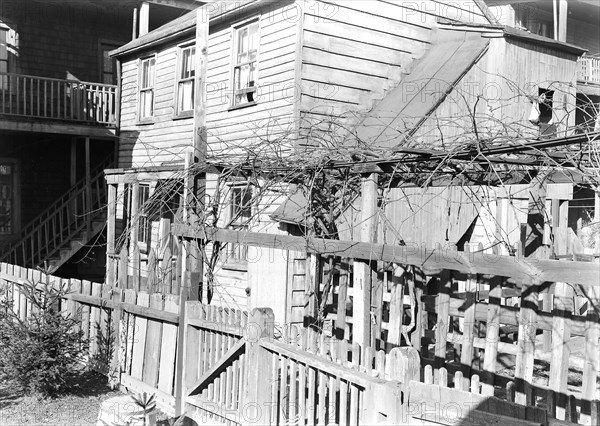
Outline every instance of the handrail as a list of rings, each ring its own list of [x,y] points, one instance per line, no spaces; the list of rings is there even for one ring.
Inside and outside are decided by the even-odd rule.
[[[85,178],[80,180],[72,188],[26,226],[23,230],[17,243],[11,245],[7,252],[0,257],[0,261],[3,261],[30,267],[35,267],[45,259],[50,257],[62,248],[63,244],[69,241],[89,223],[87,216],[98,210],[102,209],[106,204],[107,194],[103,170],[110,167],[114,162],[112,154],[94,169],[94,175],[88,184]]]
[[[0,114],[4,115],[37,118],[65,120],[79,122],[87,124],[116,125],[116,111],[118,103],[117,94],[117,86],[108,84],[34,76],[23,74],[0,72]]]
[[[25,237],[25,235],[29,234],[32,229],[38,226],[37,222],[41,223],[43,218],[49,215],[52,210],[55,210],[63,204],[65,200],[70,198],[72,192],[76,190],[76,188],[84,187],[86,184],[86,178],[84,177],[78,181],[65,193],[58,199],[26,224],[21,230],[18,237],[15,239],[21,239]],[[114,154],[111,154],[103,159],[103,161],[91,170],[90,174],[94,179],[106,169],[111,168],[114,163]]]
[[[111,88],[115,88],[118,86],[110,84],[91,82],[82,81],[75,79],[62,79],[47,77],[38,76],[25,74],[4,72],[0,72],[0,75],[15,76],[23,77],[41,80],[46,81],[52,81],[61,82],[76,83],[86,85],[93,85],[103,87]]]

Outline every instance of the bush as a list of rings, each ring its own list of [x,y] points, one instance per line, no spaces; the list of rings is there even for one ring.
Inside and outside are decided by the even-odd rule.
[[[32,308],[24,322],[13,312],[13,301],[7,297],[0,301],[0,375],[4,380],[8,380],[20,387],[25,393],[50,396],[63,390],[68,380],[79,371],[87,345],[81,331],[77,331],[78,318],[60,312],[61,298],[67,293],[67,289],[56,288],[50,284],[36,284],[28,282],[19,287]]]

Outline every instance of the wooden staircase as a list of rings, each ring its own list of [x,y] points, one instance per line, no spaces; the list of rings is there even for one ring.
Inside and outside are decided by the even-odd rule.
[[[0,249],[0,261],[29,268],[41,268],[47,273],[52,273],[65,263],[105,227],[106,213],[107,191],[104,179],[104,169],[111,168],[114,163],[114,155],[107,158],[92,171],[89,183],[85,178],[76,183],[72,188],[23,228],[18,238],[8,245]]]

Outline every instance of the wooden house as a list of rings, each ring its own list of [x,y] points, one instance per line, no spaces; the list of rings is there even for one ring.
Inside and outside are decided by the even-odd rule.
[[[183,9],[156,5],[137,1],[74,2],[23,0],[8,0],[0,3],[0,223],[0,258],[4,261],[23,266],[46,268],[64,275],[100,279],[104,274],[105,254],[101,244],[92,244],[85,250],[79,250],[91,241],[101,243],[105,217],[102,209],[107,195],[102,170],[114,164],[120,98],[116,63],[107,53],[130,40],[132,32],[132,12],[137,9],[135,33],[139,24],[145,23],[139,31],[151,29],[180,15]]]
[[[600,34],[598,26],[600,19],[600,6],[597,1],[579,0],[562,0],[558,2],[535,1],[485,0],[491,12],[501,24],[517,28],[521,28],[540,36],[567,42],[584,48],[588,51],[580,58],[577,73],[577,125],[581,127],[581,131],[596,129],[600,128],[597,123],[600,109]]]
[[[248,147],[265,146],[276,140],[281,154],[311,149],[340,136],[349,143],[369,145],[383,159],[400,146],[450,149],[473,137],[472,119],[462,126],[442,118],[460,115],[462,120],[469,118],[467,106],[482,97],[481,106],[491,113],[476,117],[485,131],[497,135],[507,121],[515,125],[502,137],[539,138],[541,127],[528,121],[532,110],[544,93],[554,89],[564,95],[547,112],[556,124],[551,134],[564,136],[575,123],[573,89],[579,56],[585,51],[573,45],[506,28],[496,22],[481,1],[432,2],[421,8],[409,2],[315,2],[292,1],[276,2],[255,0],[230,3],[210,3],[111,52],[121,65],[121,99],[118,168],[106,171],[109,188],[108,267],[109,282],[123,287],[157,285],[156,273],[171,269],[171,255],[178,249],[169,234],[171,223],[192,220],[181,207],[190,195],[184,189],[193,187],[190,167],[200,174],[196,187],[201,202],[216,209],[214,226],[284,234],[297,232],[299,226],[286,218],[291,212],[284,207],[285,193],[274,192],[254,202],[246,179],[221,174],[223,164],[243,161]],[[232,243],[211,273],[215,285],[212,303],[240,309],[271,305],[279,322],[301,322],[304,272],[303,260],[294,258],[294,250],[244,250]],[[426,242],[444,241],[458,243],[478,214],[464,214],[458,223],[453,209],[444,224],[454,227],[450,234],[432,236]],[[396,227],[405,226],[401,213],[389,217]],[[441,148],[439,131],[452,143]],[[422,229],[422,223],[412,226],[412,230]]]

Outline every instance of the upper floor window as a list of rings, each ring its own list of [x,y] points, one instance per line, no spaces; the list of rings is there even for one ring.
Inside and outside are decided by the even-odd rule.
[[[236,106],[255,102],[256,98],[258,46],[259,42],[258,37],[259,26],[258,21],[255,21],[234,29],[233,82],[233,106]]]
[[[193,46],[180,47],[177,80],[177,115],[188,115],[185,113],[193,113],[194,107],[195,79],[195,47]]]
[[[142,59],[140,65],[139,94],[139,119],[142,120],[150,118],[153,116],[154,92],[154,86],[156,62],[155,56],[150,58]]]

